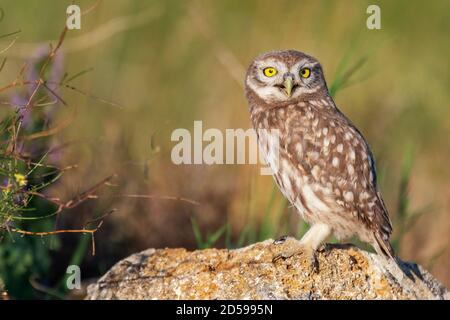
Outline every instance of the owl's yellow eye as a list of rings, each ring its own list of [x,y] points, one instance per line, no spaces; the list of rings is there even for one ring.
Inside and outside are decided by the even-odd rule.
[[[277,74],[277,70],[275,68],[271,67],[268,67],[263,70],[264,75],[268,77],[272,77],[276,75]]]
[[[308,78],[310,76],[311,72],[312,71],[308,68],[304,68],[300,70],[300,75],[304,78]]]

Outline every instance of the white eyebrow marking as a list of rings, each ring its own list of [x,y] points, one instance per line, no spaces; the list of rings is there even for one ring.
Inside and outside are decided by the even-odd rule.
[[[301,60],[292,66],[290,69],[291,73],[294,70],[298,70],[300,66],[302,66],[308,62],[308,59],[305,58]]]
[[[316,66],[319,65],[319,62],[314,62],[310,63],[306,63],[305,65],[302,66],[305,67],[311,67],[311,68]]]

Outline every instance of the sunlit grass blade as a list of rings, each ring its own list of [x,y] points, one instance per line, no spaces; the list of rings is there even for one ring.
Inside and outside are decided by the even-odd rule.
[[[21,30],[17,30],[6,34],[0,35],[0,39],[14,35],[15,35],[21,32]]]
[[[195,239],[196,243],[198,248],[202,248],[204,244],[202,237],[201,231],[197,222],[195,218],[193,217],[191,217],[191,224]]]
[[[79,72],[72,76],[67,78],[68,79],[64,79],[64,82],[61,83],[68,83],[76,79],[81,76],[94,70],[94,68],[92,67],[87,69],[86,69]]]
[[[193,217],[192,216],[191,221],[192,229],[193,231],[197,246],[199,249],[203,249],[210,248],[215,245],[218,240],[219,240],[221,236],[226,235],[226,233],[229,228],[229,227],[228,223],[226,223],[212,234],[209,234],[205,237],[203,237],[202,233],[198,224],[195,218]]]
[[[208,248],[214,246],[221,236],[224,235],[225,232],[227,228],[227,223],[225,224],[213,233],[207,237],[207,241],[206,243]]]

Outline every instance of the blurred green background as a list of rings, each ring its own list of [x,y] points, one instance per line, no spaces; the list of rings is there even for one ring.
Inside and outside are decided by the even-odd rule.
[[[69,172],[47,192],[66,200],[115,172],[118,179],[101,196],[61,215],[58,222],[60,228],[77,228],[94,215],[99,215],[112,208],[117,208],[96,235],[96,256],[91,255],[90,237],[79,235],[63,235],[54,240],[47,238],[20,246],[9,244],[7,257],[17,256],[14,261],[31,260],[11,276],[13,265],[0,261],[0,274],[14,280],[13,297],[62,297],[57,288],[70,261],[80,263],[83,280],[99,277],[121,258],[149,247],[232,247],[287,233],[298,236],[305,228],[274,186],[271,176],[259,176],[259,165],[173,165],[170,158],[171,148],[176,144],[170,141],[172,130],[179,128],[193,129],[193,120],[202,120],[204,129],[251,128],[243,87],[245,69],[254,57],[265,51],[292,48],[311,54],[321,61],[329,85],[357,67],[351,78],[334,94],[337,105],[361,130],[371,145],[377,162],[381,188],[394,224],[394,242],[402,259],[425,265],[442,283],[450,287],[450,165],[450,69],[448,61],[450,54],[450,1],[392,1],[249,1],[232,0],[222,1],[102,1],[83,17],[81,30],[70,30],[61,49],[62,69],[71,76],[86,70],[84,74],[69,83],[84,92],[121,104],[121,108],[66,88],[59,91],[68,106],[60,104],[46,107],[56,109],[54,126],[70,118],[70,123],[51,139],[52,144],[65,145],[58,160],[61,166],[77,164],[78,168]],[[16,42],[0,56],[9,59],[0,74],[0,87],[14,80],[22,65],[51,42],[55,43],[64,26],[67,6],[73,1],[7,1],[0,3],[4,16],[0,24],[0,35],[20,30],[16,36],[0,39],[0,51],[17,36]],[[366,29],[367,6],[376,3],[381,7],[382,30]],[[96,1],[74,1],[84,10],[94,6]],[[154,198],[128,198],[119,194],[150,195]],[[196,201],[200,205],[166,198],[181,197]],[[1,93],[3,101],[22,89]],[[30,284],[30,276],[38,280],[39,286]],[[9,112],[2,107],[2,116]]]

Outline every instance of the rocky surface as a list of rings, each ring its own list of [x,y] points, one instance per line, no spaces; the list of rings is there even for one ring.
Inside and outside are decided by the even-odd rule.
[[[403,273],[394,263],[350,245],[328,245],[318,253],[319,270],[312,270],[306,260],[299,256],[272,262],[272,257],[283,248],[283,244],[274,245],[272,239],[236,250],[210,249],[190,252],[184,249],[150,249],[133,255],[119,262],[96,283],[89,286],[87,299],[450,299],[450,292],[419,265],[402,263]],[[405,271],[410,277],[405,276]]]

